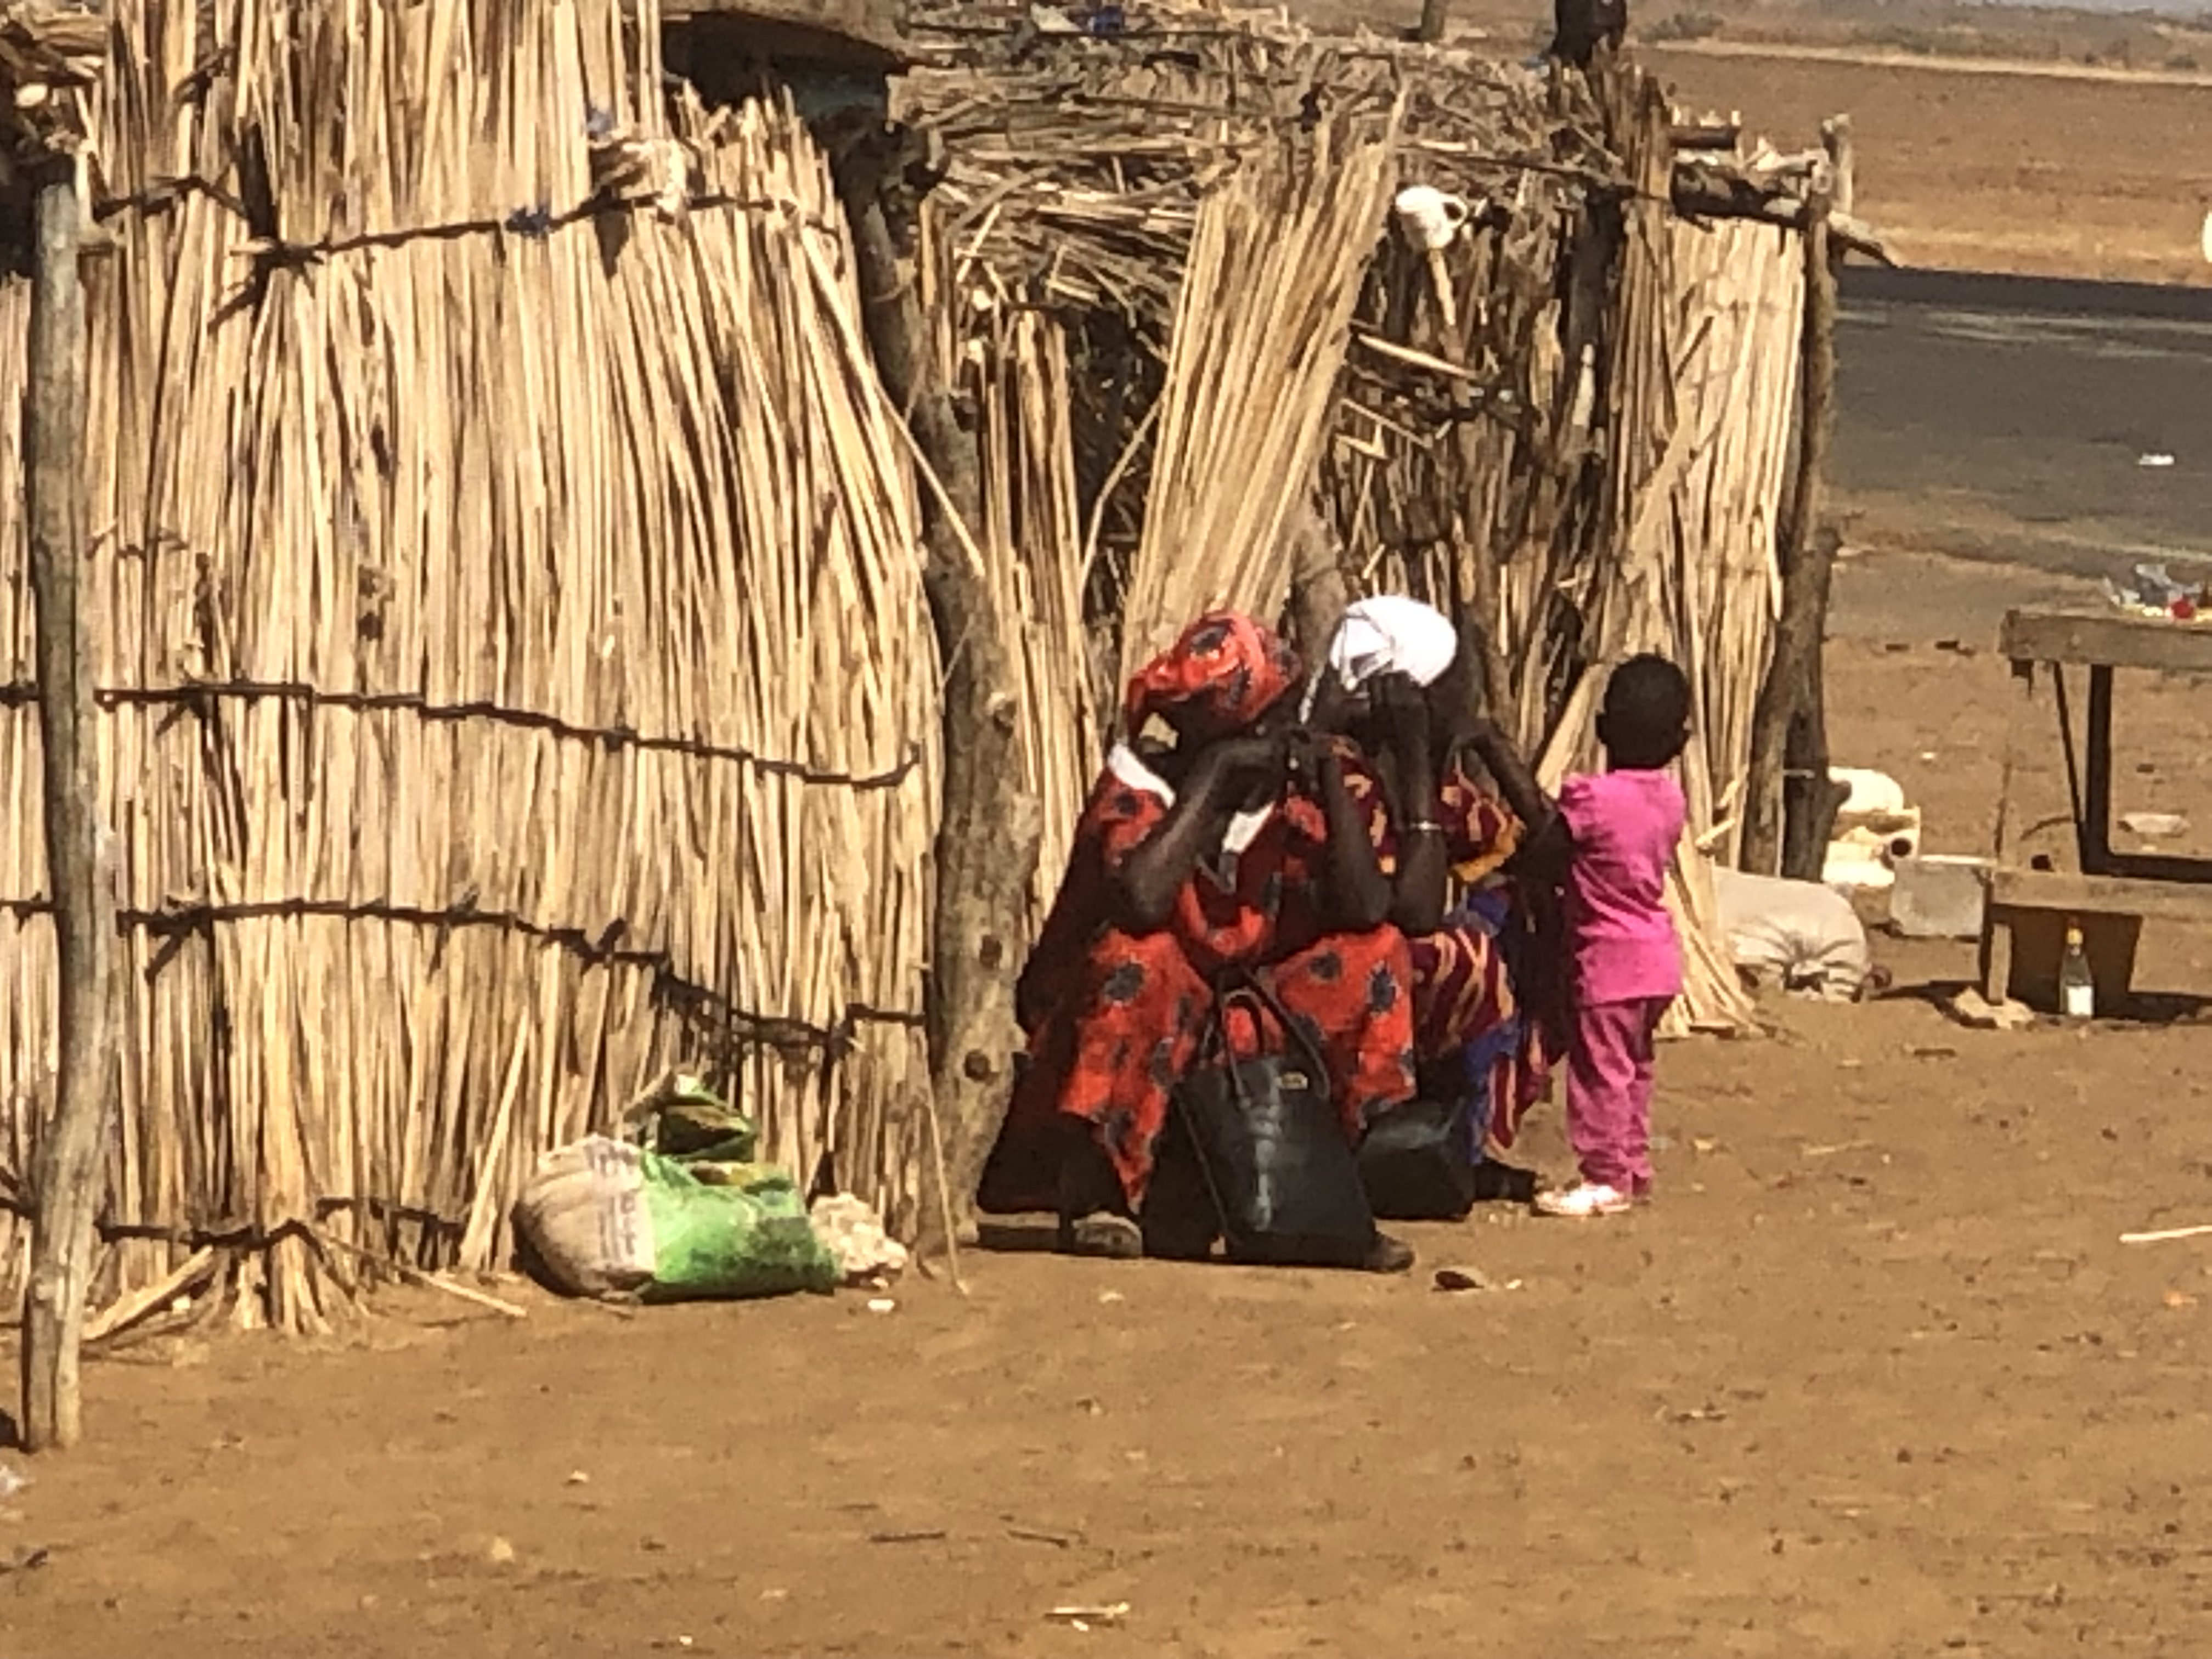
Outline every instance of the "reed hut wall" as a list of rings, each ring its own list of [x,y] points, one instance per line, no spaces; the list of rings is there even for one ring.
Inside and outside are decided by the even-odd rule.
[[[157,1282],[196,1246],[224,1244],[240,1320],[312,1330],[329,1320],[362,1254],[432,1267],[503,1264],[509,1206],[540,1152],[619,1117],[666,1066],[716,1075],[763,1123],[766,1154],[808,1172],[828,1152],[844,1186],[897,1213],[915,1192],[939,705],[905,436],[865,356],[843,224],[823,161],[789,111],[759,103],[717,117],[665,98],[652,0],[437,0],[204,8],[118,0],[88,165],[110,250],[90,264],[89,580],[107,587],[117,629],[100,647],[100,750],[126,963],[118,1125],[105,1207],[104,1297]],[[0,1008],[0,1175],[17,1216],[54,1063],[53,950],[41,860],[30,605],[19,496],[0,491],[0,783],[17,822],[0,855],[0,942],[14,993]],[[27,295],[0,285],[0,453],[19,459]],[[0,1217],[0,1303],[18,1296],[27,1225]]]
[[[930,205],[945,326],[988,365],[1012,313],[1052,316],[1074,364],[1071,406],[1030,424],[986,461],[1036,471],[1073,441],[1087,535],[1073,570],[1060,543],[1027,550],[1040,586],[1084,591],[1097,673],[1081,708],[1030,679],[1024,714],[1035,751],[1092,741],[1120,678],[1162,633],[1212,603],[1279,611],[1292,574],[1285,507],[1317,492],[1352,592],[1411,591],[1452,611],[1486,653],[1494,710],[1553,776],[1594,760],[1591,710],[1605,665],[1645,648],[1680,661],[1698,689],[1698,727],[1684,769],[1692,810],[1672,891],[1692,960],[1674,1029],[1736,1030],[1750,1017],[1711,902],[1707,850],[1733,856],[1735,811],[1779,596],[1775,530],[1791,459],[1802,312],[1802,238],[1785,224],[1690,220],[1673,207],[1671,112],[1658,85],[1628,64],[1538,72],[1437,48],[1320,40],[1266,15],[1170,12],[1140,36],[1014,38],[981,9],[955,4],[917,14],[910,27],[944,58],[894,88],[894,107],[942,136],[948,170]],[[1389,197],[1423,184],[1466,204],[1468,228],[1444,250],[1417,249],[1389,228]],[[1346,328],[1284,302],[1260,252],[1358,289]],[[1309,205],[1326,185],[1347,190],[1363,138],[1383,160],[1357,228],[1316,229]],[[1314,350],[1328,356],[1318,451],[1283,439],[1287,420],[1249,422],[1250,408],[1297,416],[1312,398]],[[1302,318],[1278,360],[1226,348],[1255,318]],[[1082,799],[1072,771],[1044,785],[1048,846],[1063,844]],[[1048,856],[1039,871],[1040,905],[1060,869]],[[1210,349],[1211,376],[1178,371]],[[1222,258],[1224,235],[1241,238],[1243,258]]]

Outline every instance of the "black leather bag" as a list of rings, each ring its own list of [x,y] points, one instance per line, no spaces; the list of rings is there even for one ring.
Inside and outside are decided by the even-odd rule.
[[[1415,1099],[1382,1114],[1372,1120],[1357,1157],[1359,1173],[1373,1215],[1387,1220],[1458,1221],[1469,1214],[1479,1195],[1477,1146],[1471,1101],[1462,1097],[1447,1100]]]
[[[1304,1032],[1256,982],[1247,981],[1217,994],[1208,1045],[1200,1063],[1174,1091],[1173,1107],[1210,1194],[1230,1260],[1253,1264],[1351,1267],[1361,1264],[1374,1245],[1375,1227],[1355,1158],[1334,1103],[1326,1066]],[[1238,1002],[1271,1013],[1291,1042],[1290,1053],[1237,1060],[1227,1038],[1226,1016]]]

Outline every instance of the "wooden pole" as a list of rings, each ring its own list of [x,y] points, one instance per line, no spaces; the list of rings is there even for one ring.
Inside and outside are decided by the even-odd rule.
[[[1822,142],[1829,160],[1831,173],[1830,198],[1834,215],[1849,216],[1855,212],[1855,149],[1850,115],[1838,113],[1822,123]]]
[[[55,161],[36,182],[34,264],[25,416],[26,500],[34,592],[46,855],[54,911],[58,973],[58,1062],[54,1103],[35,1152],[32,1265],[21,1349],[24,1444],[32,1450],[72,1446],[81,1437],[80,1353],[114,1096],[116,1021],[112,975],[116,896],[103,848],[93,664],[106,607],[98,583],[85,583],[82,495],[88,337],[78,267],[82,222],[74,160]]]
[[[1832,205],[1825,192],[1816,191],[1808,204],[1803,239],[1807,289],[1801,343],[1802,397],[1796,477],[1779,540],[1784,588],[1773,652],[1753,716],[1741,862],[1747,871],[1817,879],[1838,798],[1829,781],[1820,666],[1836,539],[1820,533],[1826,464],[1833,423],[1837,276],[1828,231]],[[1784,793],[1796,796],[1798,823],[1785,854]],[[1784,770],[1796,773],[1795,791],[1784,791]]]
[[[1803,661],[1798,701],[1786,736],[1784,757],[1782,875],[1793,880],[1816,881],[1821,878],[1838,811],[1850,791],[1830,778],[1831,758],[1825,720],[1824,635],[1834,556],[1840,538],[1826,526],[1814,532],[1805,561],[1809,607],[1814,617],[1813,643]]]
[[[1312,669],[1323,663],[1350,599],[1334,540],[1310,496],[1294,510],[1287,530],[1291,573],[1290,611],[1292,641]]]
[[[939,477],[945,500],[924,495],[925,587],[945,664],[941,817],[935,846],[937,893],[927,1004],[934,1104],[942,1159],[923,1158],[925,1198],[907,1230],[922,1251],[951,1247],[972,1223],[974,1199],[1008,1105],[1019,1037],[1013,994],[1026,936],[1028,894],[1042,836],[1039,804],[1024,785],[1017,744],[1018,689],[1007,625],[966,527],[982,522],[976,442],[961,426],[933,356],[915,289],[900,261],[885,209],[886,166],[872,140],[850,146],[837,161],[837,184],[852,227],[866,332],[886,393],[905,414],[918,451]]]
[[[1449,0],[1424,0],[1423,8],[1415,38],[1418,43],[1432,45],[1441,43],[1444,39],[1449,22]]]

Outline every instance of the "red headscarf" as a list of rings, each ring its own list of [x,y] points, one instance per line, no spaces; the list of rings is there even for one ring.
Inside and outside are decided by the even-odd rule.
[[[1129,735],[1134,738],[1154,716],[1163,717],[1201,742],[1247,727],[1290,693],[1303,678],[1303,665],[1294,648],[1271,629],[1242,612],[1219,611],[1203,616],[1187,629],[1176,644],[1137,673],[1127,687],[1124,712]]]

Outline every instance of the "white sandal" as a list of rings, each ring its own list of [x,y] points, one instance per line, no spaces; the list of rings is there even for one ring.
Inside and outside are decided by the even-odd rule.
[[[1585,1182],[1570,1188],[1551,1190],[1538,1194],[1534,1202],[1534,1213],[1544,1216],[1569,1218],[1591,1218],[1624,1214],[1634,1208],[1634,1199],[1609,1185]]]

